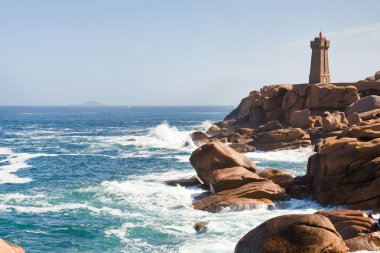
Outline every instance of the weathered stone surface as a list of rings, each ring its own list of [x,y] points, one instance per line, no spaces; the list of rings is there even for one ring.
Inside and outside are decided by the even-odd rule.
[[[209,196],[199,200],[193,202],[193,206],[195,209],[207,211],[212,212],[217,212],[221,211],[224,207],[229,207],[233,210],[241,210],[253,208],[260,206],[273,206],[272,200],[277,201],[283,200],[287,200],[289,198],[285,193],[284,189],[279,186],[271,181],[263,181],[259,182],[254,182],[246,184],[240,187],[229,190],[221,191],[215,195]]]
[[[264,97],[271,98],[284,95],[287,91],[291,90],[293,86],[292,84],[276,84],[274,85],[269,85],[265,86],[260,89],[260,92],[263,98]]]
[[[265,112],[265,115],[268,122],[278,120],[278,121],[282,121],[282,120],[284,116],[284,112],[282,108],[280,107],[279,107],[275,109],[274,110]]]
[[[259,132],[266,132],[279,129],[283,129],[283,127],[279,121],[275,120],[274,121],[266,122],[268,123],[259,126],[257,130]]]
[[[207,185],[209,185],[211,175],[214,170],[239,166],[243,167],[253,172],[256,172],[256,165],[246,157],[224,144],[216,140],[214,140],[200,147],[193,152],[190,158],[190,162],[195,169],[199,178]]]
[[[291,181],[293,178],[294,177],[292,173],[275,168],[266,168],[258,173],[259,176],[266,179],[271,180],[275,183],[278,184],[282,184]]]
[[[348,137],[364,140],[368,140],[378,138],[380,138],[380,123],[376,123],[372,124],[369,124],[353,126],[344,130],[339,136],[339,138]]]
[[[266,151],[278,149],[291,148],[297,148],[306,146],[311,145],[310,138],[309,134],[308,134],[299,128],[291,128],[287,129],[279,129],[267,132],[260,133],[256,134],[252,142],[248,143],[256,148]]]
[[[242,153],[253,152],[254,150],[255,149],[251,146],[245,143],[232,143],[227,145],[236,151],[240,153]]]
[[[248,128],[240,128],[237,130],[237,134],[238,133],[243,136],[250,137],[254,135],[257,131],[256,129]]]
[[[347,118],[348,124],[349,126],[359,124],[361,121],[362,123],[362,120],[359,115],[358,113],[354,112],[355,113],[351,113]]]
[[[327,111],[323,114],[322,121],[323,129],[326,131],[332,131],[339,130],[343,129],[347,127],[348,123],[347,119],[345,118],[345,114],[342,112],[335,112],[331,113]]]
[[[250,124],[252,127],[256,127],[262,124],[267,121],[266,120],[265,115],[262,107],[260,106],[252,106],[250,109]]]
[[[375,80],[379,80],[380,78],[380,71],[377,71],[374,76],[375,78]]]
[[[200,131],[195,131],[197,132],[193,132],[190,136],[193,142],[196,146],[201,146],[209,142],[209,136],[207,134]]]
[[[253,182],[258,182],[265,181],[265,179],[250,171],[242,167],[233,167],[231,168],[226,168],[222,169],[214,170],[211,175],[210,186],[211,191],[215,193],[226,190],[237,188],[245,184]]]
[[[309,93],[305,102],[305,108],[313,109],[328,110],[344,110],[346,107],[359,99],[358,93],[357,89],[353,86],[349,86],[341,87],[330,84],[319,84],[317,85],[311,85],[309,89]]]
[[[15,244],[9,242],[3,239],[0,239],[0,252],[3,253],[25,253],[25,251],[19,246]]]
[[[367,120],[375,118],[380,117],[380,109],[376,109],[374,110],[373,110],[361,113],[359,115],[362,120]]]
[[[210,135],[211,136],[219,133],[221,129],[217,126],[216,125],[212,125],[206,132],[206,134]]]
[[[380,109],[380,96],[371,95],[360,99],[356,101],[347,107],[345,111],[346,115],[349,115],[355,112],[360,114],[361,113],[374,110],[376,109]]]
[[[380,138],[370,140],[362,141],[353,138],[345,137],[338,139],[334,136],[326,139],[316,145],[317,152],[314,156],[314,163],[308,167],[308,176],[312,178],[312,189],[314,197],[318,202],[324,204],[347,205],[348,207],[362,209],[371,209],[380,207],[380,187],[377,186],[380,184]],[[357,132],[352,130],[345,132],[344,136],[348,136],[351,134],[357,136]]]
[[[269,97],[264,97],[262,101],[262,106],[264,111],[271,111],[282,106],[282,96],[275,96],[277,97],[267,98]]]
[[[363,211],[357,210],[348,210],[339,209],[335,210],[321,211],[315,212],[328,218],[332,223],[337,231],[341,236],[343,240],[347,240],[358,236],[362,233],[369,233],[375,231],[375,227],[376,223],[374,219],[372,218],[371,214]]]
[[[310,110],[308,109],[304,109],[302,110],[294,111],[290,114],[290,118],[289,123],[292,127],[306,129],[311,127],[313,122],[311,118],[310,117]]]
[[[249,111],[251,106],[253,106],[259,103],[258,101],[259,99],[261,103],[261,96],[257,93],[253,93],[249,95],[249,96],[242,99],[238,107],[225,117],[225,120],[235,119],[239,119],[249,115],[250,112]]]
[[[351,252],[358,251],[374,251],[379,252],[380,250],[380,232],[374,232],[367,234],[356,237],[345,241],[346,245],[350,250]]]
[[[238,133],[232,133],[225,137],[229,138],[228,139],[228,142],[233,143],[238,143],[243,144],[241,143],[246,143],[247,139],[247,137],[243,136]]]
[[[348,252],[346,245],[329,220],[324,216],[315,214],[303,215],[292,214],[275,217],[263,223],[249,232],[242,238],[238,242],[235,249],[235,253],[258,253],[281,252],[299,252],[306,253],[327,252],[331,253]]]

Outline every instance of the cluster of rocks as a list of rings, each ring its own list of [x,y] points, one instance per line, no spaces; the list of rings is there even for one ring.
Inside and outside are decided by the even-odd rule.
[[[308,214],[304,215],[296,214],[278,216],[263,223],[249,232],[237,242],[235,253],[254,253],[277,252],[301,252],[305,253],[324,252],[344,253],[344,252],[364,250],[371,251],[380,251],[380,234],[378,225],[373,218],[370,213],[356,210],[333,210],[329,211],[321,211],[314,214]]]
[[[373,76],[356,83],[322,84],[304,84],[296,85],[286,84],[266,86],[259,91],[252,91],[223,121],[215,123],[205,132],[194,132],[191,137],[198,147],[191,156],[190,161],[197,173],[197,177],[171,183],[198,185],[208,190],[193,201],[194,208],[211,212],[218,212],[225,208],[232,210],[240,210],[262,206],[270,208],[274,206],[276,201],[285,201],[291,198],[311,198],[324,205],[337,205],[355,209],[380,211],[380,95],[380,71]],[[308,215],[287,215],[274,218],[262,224],[251,231],[240,240],[234,252],[344,252],[360,250],[380,250],[380,236],[378,225],[369,213],[357,210],[330,210]],[[255,164],[240,153],[251,152],[257,149],[265,151],[303,147],[315,144],[315,153],[309,157],[306,175],[295,177],[290,173],[273,167],[258,172]]]
[[[200,146],[217,138],[240,153],[251,152],[257,149],[266,151],[287,148],[297,148],[317,143],[320,139],[339,135],[341,131],[351,126],[380,117],[380,86],[377,72],[374,76],[374,81],[361,81],[357,83],[323,84],[283,84],[266,86],[258,91],[252,91],[249,96],[243,99],[237,108],[227,115],[223,121],[215,123],[206,133],[200,132],[194,133],[192,137],[195,144]],[[368,86],[364,87],[357,85],[363,82],[371,83],[375,82],[379,86]]]

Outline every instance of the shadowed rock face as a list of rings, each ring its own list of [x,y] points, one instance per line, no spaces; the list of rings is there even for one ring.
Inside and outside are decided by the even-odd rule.
[[[313,197],[322,204],[327,204],[346,205],[352,208],[356,208],[366,210],[380,208],[380,133],[378,124],[371,124],[373,125],[355,126],[351,127],[342,132],[338,138],[334,137],[326,138],[316,146],[316,154],[309,159],[307,177],[311,179]]]
[[[214,170],[235,167],[242,167],[252,172],[256,172],[256,165],[246,157],[224,144],[219,141],[215,140],[202,146],[194,151],[190,157],[190,161],[192,165],[195,169],[199,178],[207,185],[210,185],[211,176]]]
[[[263,223],[249,232],[242,238],[238,242],[235,249],[235,253],[259,253],[282,252],[288,253],[295,252],[309,253],[326,252],[332,253],[349,252],[343,240],[334,227],[330,220],[323,216],[315,214],[303,215],[297,215],[293,214],[289,215],[278,216]]]

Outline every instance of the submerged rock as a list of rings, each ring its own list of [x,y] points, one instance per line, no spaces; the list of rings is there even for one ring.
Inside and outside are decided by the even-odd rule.
[[[208,228],[207,229],[207,224],[210,222],[199,222],[195,223],[193,227],[197,233],[202,233],[207,232]]]
[[[199,186],[203,185],[202,184],[197,177],[198,176],[194,176],[189,178],[184,178],[169,180],[165,181],[166,184],[172,186],[177,186],[177,185],[185,187]]]
[[[302,215],[292,214],[275,217],[263,223],[249,232],[243,237],[238,242],[235,249],[235,253],[258,253],[281,252],[293,252],[312,253],[321,252],[338,253],[349,252],[343,240],[334,227],[330,220],[321,215],[313,214]]]

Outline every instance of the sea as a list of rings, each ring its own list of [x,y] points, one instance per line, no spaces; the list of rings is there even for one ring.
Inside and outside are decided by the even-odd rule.
[[[0,107],[0,237],[22,246],[28,252],[183,252],[195,253],[210,252],[233,252],[236,244],[243,235],[261,223],[278,215],[294,213],[312,213],[329,207],[322,207],[312,200],[293,200],[277,204],[273,211],[262,208],[237,212],[227,208],[216,214],[192,209],[192,200],[205,190],[166,185],[165,180],[190,177],[196,174],[188,160],[192,152],[196,148],[188,135],[195,130],[206,130],[212,123],[223,119],[233,108],[229,106],[209,107],[83,107],[69,106],[64,107]],[[289,171],[296,175],[303,175],[306,170],[307,159],[314,151],[310,148],[265,152],[258,151],[245,154],[261,168],[275,167]],[[198,222],[208,222],[206,233],[197,233],[192,226]]]

